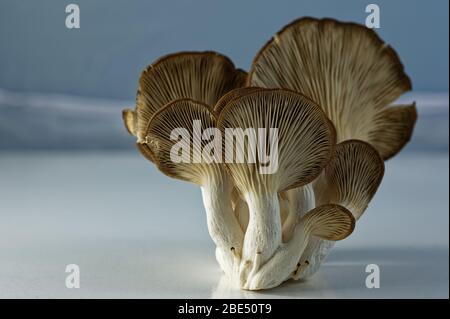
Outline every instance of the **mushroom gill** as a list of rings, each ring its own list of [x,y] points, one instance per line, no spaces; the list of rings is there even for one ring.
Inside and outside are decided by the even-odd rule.
[[[244,239],[240,274],[241,278],[241,285],[245,285],[245,281],[249,273],[255,272],[271,257],[282,241],[282,232],[278,192],[301,186],[310,182],[318,176],[330,159],[335,142],[335,137],[326,117],[319,107],[307,98],[300,94],[286,90],[277,89],[251,91],[232,100],[223,108],[219,116],[218,125],[224,137],[224,148],[233,153],[230,158],[238,157],[238,152],[245,157],[245,161],[241,163],[235,160],[225,162],[235,185],[246,202],[249,212],[249,220]],[[257,160],[253,162],[249,157],[251,144],[228,134],[230,128],[242,130],[264,128],[268,129],[272,128],[276,129],[277,141],[271,141],[269,137],[270,132],[265,131],[262,135],[257,137],[261,140],[268,141],[270,152],[276,152],[278,169],[274,172],[269,174],[261,174],[262,163]],[[230,141],[234,144],[232,148],[227,145]]]
[[[255,87],[239,87],[241,88],[236,88],[230,91],[221,97],[214,106],[214,111],[216,114],[220,114],[225,106],[232,100],[248,93],[255,92],[261,90],[261,88]]]
[[[373,30],[354,23],[345,23],[330,19],[301,18],[287,25],[268,42],[255,57],[248,78],[248,85],[270,88],[284,88],[293,90],[306,95],[321,106],[336,128],[338,142],[350,139],[359,139],[370,143],[377,149],[385,160],[397,154],[410,139],[416,119],[416,110],[414,104],[402,107],[390,105],[405,92],[411,90],[411,83],[394,49],[381,40]]]
[[[203,52],[181,52],[167,55],[158,59],[150,65],[141,73],[136,98],[136,109],[125,109],[122,114],[123,120],[128,132],[137,137],[137,146],[139,150],[148,160],[153,161],[151,153],[143,141],[148,123],[154,114],[168,103],[181,98],[190,98],[208,105],[212,107],[223,95],[234,88],[241,87],[245,84],[247,73],[240,69],[236,69],[232,61],[224,55],[211,51]]]
[[[130,109],[124,109],[122,112],[122,116],[124,124],[129,134],[136,136],[137,132],[136,127],[136,123],[137,119],[136,118],[136,114],[134,110]]]
[[[246,78],[246,74],[243,70],[236,69],[231,60],[225,56],[215,52],[208,51],[206,52],[184,52],[167,55],[159,59],[142,72],[139,81],[139,85],[136,103],[136,117],[137,121],[136,125],[137,137],[142,138],[148,123],[152,116],[167,103],[180,98],[188,98],[213,106],[225,93],[234,88],[243,86]]]

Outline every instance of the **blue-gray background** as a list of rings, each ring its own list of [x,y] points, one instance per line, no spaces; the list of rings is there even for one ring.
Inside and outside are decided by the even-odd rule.
[[[124,0],[73,0],[81,8],[81,29],[71,30],[65,28],[65,7],[70,1],[15,1],[3,0],[0,5],[0,37],[2,48],[0,52],[0,87],[16,91],[32,91],[125,99],[133,99],[138,76],[142,68],[163,54],[183,50],[216,50],[230,56],[239,67],[248,69],[255,53],[275,32],[288,22],[300,16],[330,17],[363,23],[367,15],[365,8],[370,1],[328,1],[306,0],[272,1],[212,0],[156,0],[146,1]],[[448,53],[449,55],[448,0],[423,1],[375,1],[381,8],[381,27],[378,34],[396,49],[414,82],[414,89],[422,91],[448,91]]]
[[[337,1],[295,0],[273,1],[245,1],[175,0],[129,1],[86,0],[72,1],[79,5],[81,13],[81,29],[69,29],[65,27],[65,6],[72,2],[57,0],[25,1],[2,0],[0,7],[0,149],[100,149],[131,148],[130,139],[125,136],[119,114],[121,107],[133,104],[139,74],[143,68],[161,55],[183,50],[215,50],[227,55],[241,68],[248,69],[257,50],[283,25],[300,16],[329,17],[363,23],[367,15],[365,8],[371,2],[358,0]],[[412,81],[416,94],[411,99],[420,100],[419,107],[424,108],[426,103],[439,104],[441,109],[430,116],[439,120],[431,125],[425,120],[418,125],[418,138],[409,146],[437,150],[448,149],[447,126],[448,85],[449,25],[447,0],[423,1],[377,1],[381,12],[381,28],[377,30],[384,40],[392,45],[398,52]]]

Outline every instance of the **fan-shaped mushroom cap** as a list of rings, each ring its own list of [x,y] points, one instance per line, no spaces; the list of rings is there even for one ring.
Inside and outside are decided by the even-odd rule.
[[[141,143],[136,143],[136,146],[139,152],[148,160],[153,163],[155,162],[155,159],[152,151],[147,144]]]
[[[250,189],[254,191],[265,190],[272,192],[279,192],[306,184],[317,177],[329,160],[331,156],[335,141],[335,137],[325,115],[316,104],[301,94],[286,90],[275,89],[273,90],[259,90],[246,94],[234,99],[225,106],[219,116],[218,126],[222,131],[222,135],[226,136],[226,129],[264,128],[268,130],[275,127],[278,131],[278,170],[272,174],[259,174],[260,162],[249,163],[248,152],[248,145],[238,145],[234,142],[233,153],[244,149],[245,163],[226,163],[237,186],[243,194]],[[268,145],[269,150],[274,151],[273,146]]]
[[[122,117],[126,128],[129,133],[130,134],[136,136],[136,115],[134,111],[130,109],[124,109],[122,112]]]
[[[261,88],[253,87],[242,87],[231,90],[227,93],[221,97],[214,107],[214,110],[218,115],[226,105],[227,104],[234,99],[246,94],[260,90],[262,90]]]
[[[340,204],[350,210],[357,220],[363,214],[378,188],[384,175],[384,163],[376,149],[369,144],[365,142],[357,140],[348,140],[338,144],[335,149],[335,154],[321,175],[314,184],[314,190],[316,197],[316,203],[319,205],[330,203]]]
[[[202,150],[208,142],[200,139],[200,144],[193,142],[193,121],[199,120],[201,125],[201,132],[209,128],[214,128],[216,123],[214,114],[206,104],[188,99],[179,99],[170,103],[156,113],[152,118],[148,125],[146,136],[148,146],[152,153],[158,168],[165,174],[170,177],[187,181],[192,182],[198,185],[204,185],[204,179],[211,174],[221,174],[221,170],[215,162],[209,163],[205,161],[195,163],[193,159],[193,153],[202,154]],[[172,160],[171,155],[172,147],[177,143],[190,151],[186,162],[177,163]],[[171,139],[171,135],[174,129],[187,129],[189,139]]]
[[[344,239],[350,235],[353,231],[355,226],[355,219],[349,210],[342,206],[334,204],[328,204],[317,207],[304,215],[301,222],[304,222],[304,230],[317,237],[332,241],[336,241]]]
[[[316,197],[316,202],[319,205],[334,203],[344,206],[352,213],[356,220],[359,219],[366,209],[370,201],[375,194],[381,182],[384,172],[384,163],[377,151],[369,144],[365,142],[357,140],[349,140],[338,144],[336,147],[334,156],[321,175],[313,184]],[[310,264],[301,273],[297,274],[298,278],[308,277],[315,273],[332,248],[334,243],[315,237],[310,240],[307,247],[301,257],[300,264]]]
[[[124,123],[125,126],[129,134],[135,136],[137,132],[136,125],[137,120],[135,111],[130,109],[124,109],[122,112],[122,116]],[[146,144],[138,143],[136,143],[136,146],[140,153],[148,160],[152,162],[154,162],[154,158],[152,152],[148,147]]]
[[[366,141],[375,146],[385,160],[394,155],[409,141],[416,119],[416,111],[414,105],[406,108],[390,108],[389,105],[405,92],[411,89],[410,78],[405,74],[403,66],[394,50],[380,39],[373,30],[354,23],[344,23],[329,19],[302,18],[293,22],[285,27],[261,49],[255,58],[248,76],[248,85],[270,88],[285,88],[303,93],[321,106],[336,127],[338,142],[349,139],[358,139]]]
[[[136,130],[138,139],[142,140],[145,136],[148,123],[152,116],[160,109],[170,102],[182,98],[189,98],[206,104],[212,106],[218,101],[220,97],[230,90],[244,85],[246,78],[246,72],[235,68],[234,64],[225,56],[217,53],[216,52],[184,52],[168,55],[159,59],[143,71],[140,78],[136,104]]]
[[[369,133],[369,141],[379,152],[383,159],[388,159],[394,156],[397,152],[403,148],[406,143],[410,140],[417,117],[417,112],[415,103],[408,105],[398,105],[384,109],[383,111],[377,114],[374,120],[374,127]]]

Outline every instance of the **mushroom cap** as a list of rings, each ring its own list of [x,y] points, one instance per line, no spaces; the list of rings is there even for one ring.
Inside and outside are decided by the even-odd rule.
[[[225,106],[227,104],[234,99],[241,96],[242,95],[260,90],[261,90],[261,88],[255,87],[241,87],[232,90],[222,96],[214,106],[214,112],[216,112],[216,114],[220,114],[220,113]]]
[[[130,109],[124,109],[122,112],[122,116],[124,123],[125,126],[127,130],[130,135],[136,136],[136,114],[134,110]],[[136,143],[136,146],[140,153],[147,159],[152,162],[154,162],[154,158],[152,152],[148,147],[146,144],[138,143]]]
[[[284,27],[261,49],[255,58],[248,76],[248,85],[270,88],[285,88],[303,93],[321,106],[336,128],[338,142],[349,139],[358,139],[366,141],[375,146],[385,160],[394,155],[409,141],[415,123],[416,115],[415,106],[399,109],[388,107],[405,92],[411,90],[411,81],[404,71],[403,65],[393,48],[383,42],[373,30],[354,23],[345,23],[330,19],[301,18]]]
[[[336,145],[334,156],[322,173],[313,183],[314,191],[316,198],[316,204],[321,205],[327,205],[331,203],[335,203],[341,205],[346,208],[352,213],[356,220],[360,218],[366,209],[370,201],[375,194],[381,182],[384,172],[384,162],[375,148],[366,142],[358,140],[347,140]],[[307,247],[301,257],[300,262],[302,265],[308,261],[309,265],[299,276],[299,278],[309,277],[318,270],[322,262],[328,254],[334,244],[314,236],[309,242]]]
[[[272,192],[278,192],[301,186],[308,183],[317,177],[330,159],[335,142],[334,132],[322,110],[313,102],[299,93],[280,89],[263,89],[250,92],[234,99],[225,106],[219,116],[218,125],[222,132],[225,149],[225,153],[231,151],[226,144],[226,129],[241,129],[245,131],[248,128],[256,130],[266,128],[267,155],[275,152],[276,148],[270,144],[269,135],[269,129],[274,128],[278,130],[278,170],[272,174],[259,174],[262,166],[257,156],[255,163],[250,163],[248,155],[249,144],[239,145],[233,140],[233,156],[242,150],[244,154],[244,163],[239,163],[235,161],[226,164],[239,190],[244,193],[250,189],[257,191],[268,190]]]
[[[130,135],[136,136],[136,113],[131,109],[124,109],[122,112],[122,118],[125,126],[127,130]]]
[[[344,239],[352,233],[355,227],[355,219],[349,210],[342,206],[334,204],[328,204],[322,205],[306,213],[302,220],[305,226],[305,231],[316,237],[327,240],[336,241]]]
[[[139,152],[148,160],[153,163],[155,163],[155,158],[151,149],[146,143],[136,143],[136,146]]]
[[[246,78],[246,72],[236,68],[230,59],[225,56],[215,52],[209,51],[204,52],[183,52],[167,55],[157,60],[143,71],[140,77],[136,101],[136,131],[138,140],[143,140],[146,131],[148,123],[154,114],[168,103],[177,99],[184,98],[189,98],[212,106],[217,102],[220,97],[230,90],[244,85]]]
[[[336,145],[334,156],[328,164],[321,175],[314,183],[314,189],[316,197],[316,202],[318,205],[331,203],[339,204],[350,210],[357,220],[363,214],[369,203],[375,194],[380,184],[384,174],[384,163],[376,149],[366,142],[358,140],[347,140]]]
[[[382,158],[386,160],[392,157],[408,143],[412,135],[415,123],[417,119],[417,112],[415,103],[408,105],[397,105],[387,108],[380,112],[375,116],[373,129],[369,133],[369,141],[378,151],[381,154]]]
[[[215,127],[216,122],[214,114],[207,105],[200,102],[189,99],[179,99],[168,104],[154,115],[148,125],[146,132],[147,145],[151,152],[157,166],[164,174],[170,177],[191,182],[201,186],[205,184],[205,177],[209,174],[220,174],[222,173],[218,163],[208,163],[203,161],[195,164],[192,157],[193,151],[202,151],[197,149],[196,143],[193,143],[193,120],[200,120],[202,132],[206,129]],[[189,157],[189,162],[183,162],[177,163],[171,160],[171,153],[172,147],[177,143],[181,143],[190,150]],[[173,129],[184,128],[189,132],[189,141],[177,140],[170,139]],[[202,150],[207,142],[202,140],[200,145]]]

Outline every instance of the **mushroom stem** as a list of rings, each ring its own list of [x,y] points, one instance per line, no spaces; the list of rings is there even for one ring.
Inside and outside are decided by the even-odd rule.
[[[299,221],[295,228],[292,238],[288,243],[281,244],[272,257],[258,272],[252,273],[248,278],[243,288],[252,290],[267,289],[275,287],[288,280],[299,267],[299,260],[304,251],[312,235],[322,238],[335,241],[343,239],[349,235],[354,229],[354,218],[350,212],[342,206],[330,204],[318,207],[305,214]]]
[[[232,185],[229,179],[223,171],[218,174],[209,174],[205,182],[201,188],[206,215],[209,234],[220,251],[221,260],[217,260],[225,273],[229,275],[237,270],[241,254],[243,238],[243,233],[232,209],[231,200]]]
[[[249,212],[249,223],[244,237],[243,256],[243,261],[240,272],[241,278],[245,278],[251,267],[251,273],[259,270],[260,266],[266,262],[270,258],[281,243],[282,239],[280,211],[278,196],[276,193],[261,192],[259,193],[250,191],[243,194],[248,206]]]
[[[336,242],[321,239],[319,238],[312,238],[309,242],[307,247],[301,257],[298,263],[304,264],[303,258],[308,258],[308,267],[304,267],[303,269],[299,270],[294,278],[295,280],[307,278],[311,276],[317,272],[325,259],[333,248]]]
[[[239,198],[237,201],[235,209],[235,215],[238,220],[242,230],[245,234],[248,224],[249,220],[249,216],[248,207],[244,199]]]
[[[220,267],[224,273],[224,276],[228,278],[231,285],[239,287],[239,265],[240,259],[234,254],[230,254],[230,250],[225,249],[227,248],[217,246],[215,252],[216,259]]]
[[[261,268],[259,272],[252,274],[254,275],[248,277],[247,284],[242,288],[252,290],[269,289],[277,286],[289,278],[289,277],[296,268],[296,265],[307,245],[309,240],[309,232],[305,231],[304,223],[299,223],[295,229],[291,239],[288,243],[282,244],[271,259]]]
[[[301,217],[307,212],[311,210],[315,207],[315,199],[314,190],[312,184],[308,184],[301,187],[289,190],[286,193],[286,197],[288,202],[287,209],[287,216],[285,221],[284,221],[282,230],[283,234],[283,242],[288,242],[292,236],[299,217]]]

